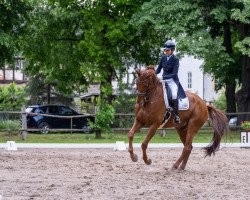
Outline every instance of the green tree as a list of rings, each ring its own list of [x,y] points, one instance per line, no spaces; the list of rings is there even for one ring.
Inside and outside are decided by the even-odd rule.
[[[44,77],[44,76],[38,73],[36,75],[32,76],[26,86],[27,94],[30,98],[29,99],[29,104],[42,104],[61,103],[67,105],[69,105],[72,101],[72,97],[71,97],[68,95],[61,93],[60,93],[55,89],[56,85],[55,81],[48,84],[44,83],[45,78]]]
[[[241,5],[239,8],[236,8],[232,9],[232,19],[239,32],[239,40],[236,41],[235,47],[239,49],[241,53],[242,77],[242,85],[241,89],[237,92],[237,96],[238,108],[239,112],[249,112],[250,110],[250,56],[250,3],[248,0],[238,1],[240,0],[235,0],[235,2]],[[240,116],[240,121],[250,120],[250,115],[248,114],[249,115]]]
[[[0,1],[0,68],[2,68],[3,67],[5,63],[12,63],[14,60],[14,56],[19,53],[20,48],[19,41],[20,36],[24,33],[25,29],[25,27],[28,15],[27,14],[30,8],[27,1],[23,0],[3,0],[5,1]]]
[[[229,0],[211,1],[199,0],[193,1],[189,0],[179,1],[174,1],[166,0],[162,1],[156,0],[152,0],[149,2],[144,4],[141,12],[138,12],[134,17],[133,22],[139,25],[147,23],[153,23],[155,29],[165,31],[165,38],[175,38],[178,43],[178,51],[182,54],[188,53],[197,57],[204,59],[205,63],[203,67],[204,70],[214,75],[217,80],[225,86],[227,99],[227,112],[236,112],[234,93],[236,85],[235,81],[236,79],[241,80],[240,74],[243,67],[239,67],[239,62],[241,53],[236,44],[239,39],[239,33],[237,30],[237,23],[232,23],[232,11],[242,10],[242,8],[246,8],[246,1],[233,1]],[[245,107],[246,110],[250,108]]]
[[[125,71],[126,62],[131,61],[144,63],[148,63],[155,59],[155,54],[151,54],[153,48],[152,47],[159,39],[151,36],[151,40],[146,39],[148,35],[152,35],[152,31],[148,31],[142,28],[140,33],[137,29],[138,28],[129,23],[132,15],[141,8],[140,7],[144,1],[122,0],[115,0],[111,1],[101,0],[95,0],[93,1],[89,1],[85,6],[84,13],[85,19],[82,24],[84,31],[84,39],[81,43],[81,47],[86,57],[86,61],[82,65],[81,69],[83,74],[89,74],[93,81],[97,82],[101,82],[102,95],[109,95],[106,97],[109,104],[111,101],[111,96],[112,92],[111,83],[112,78],[115,76],[117,71],[121,72]],[[137,53],[141,50],[141,54]]]
[[[155,29],[148,29],[149,26],[145,26],[138,31],[136,26],[129,23],[132,15],[139,10],[144,1],[120,0],[116,0],[108,1],[104,0],[82,1],[61,0],[41,1],[33,0],[33,10],[30,14],[29,29],[29,34],[23,39],[24,43],[24,52],[25,58],[29,61],[26,70],[32,77],[39,73],[45,77],[44,82],[48,84],[56,82],[56,89],[62,92],[70,94],[73,91],[84,91],[91,82],[101,82],[101,94],[110,104],[112,91],[111,80],[116,77],[118,71],[121,75],[125,70],[127,65],[133,63],[152,63],[153,60],[158,60],[159,45],[163,38],[155,37]]]
[[[55,85],[57,91],[66,94],[70,94],[74,91],[81,91],[81,86],[86,83],[86,77],[80,73],[80,63],[84,61],[84,56],[78,48],[78,44],[82,38],[81,31],[79,23],[83,20],[83,16],[80,10],[80,6],[77,2],[69,1],[64,1],[69,4],[65,3],[61,5],[52,1],[44,1],[34,0],[32,6],[33,10],[30,13],[30,20],[28,24],[28,31],[23,40],[23,53],[28,62],[25,69],[28,74],[32,77],[34,77],[38,74],[40,74],[45,85]]]

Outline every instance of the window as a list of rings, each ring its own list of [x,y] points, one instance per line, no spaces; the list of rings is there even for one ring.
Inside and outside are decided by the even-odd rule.
[[[15,63],[15,69],[23,69],[24,60],[20,59],[17,59]]]
[[[40,114],[42,114],[46,113],[47,107],[41,107],[39,108],[35,108],[37,109],[33,112]]]
[[[192,72],[188,72],[188,88],[191,89],[192,87]]]
[[[52,106],[48,108],[49,114],[59,114],[59,110],[57,106]]]
[[[64,115],[75,115],[76,113],[71,109],[67,107],[61,107],[61,114]]]

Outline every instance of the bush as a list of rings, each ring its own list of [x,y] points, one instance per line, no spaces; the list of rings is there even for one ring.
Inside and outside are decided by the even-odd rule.
[[[116,112],[117,113],[129,114],[134,113],[134,106],[136,102],[136,95],[122,94],[120,94],[116,99],[113,105]],[[133,126],[134,116],[116,116],[116,118],[113,127],[126,128]]]
[[[250,121],[242,121],[241,124],[241,128],[246,129],[250,129]]]
[[[25,88],[19,87],[17,87],[15,83],[12,83],[7,86],[3,87],[0,87],[0,110],[11,111],[20,111],[23,104],[27,103],[26,102],[25,95],[26,97]]]
[[[99,108],[96,114],[95,118],[95,122],[89,122],[91,128],[98,132],[107,131],[111,131],[111,125],[112,125],[114,121],[114,117],[115,111],[113,107],[105,102],[100,102],[102,101],[98,100],[97,104],[99,107]]]
[[[0,129],[19,129],[20,127],[20,121],[18,120],[3,120],[5,121],[0,121]]]

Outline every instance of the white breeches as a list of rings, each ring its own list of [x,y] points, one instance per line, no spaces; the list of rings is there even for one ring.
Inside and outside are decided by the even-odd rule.
[[[178,87],[177,85],[172,78],[170,79],[163,80],[168,84],[169,88],[170,87],[172,95],[172,99],[177,99]]]

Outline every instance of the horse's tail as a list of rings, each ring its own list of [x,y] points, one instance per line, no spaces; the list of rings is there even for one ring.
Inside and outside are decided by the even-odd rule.
[[[219,149],[222,135],[224,134],[224,132],[228,130],[228,120],[225,114],[220,111],[212,106],[208,105],[207,107],[209,114],[210,122],[211,120],[214,131],[213,139],[209,145],[203,148],[205,150],[206,154],[206,156],[210,156],[216,152]]]

